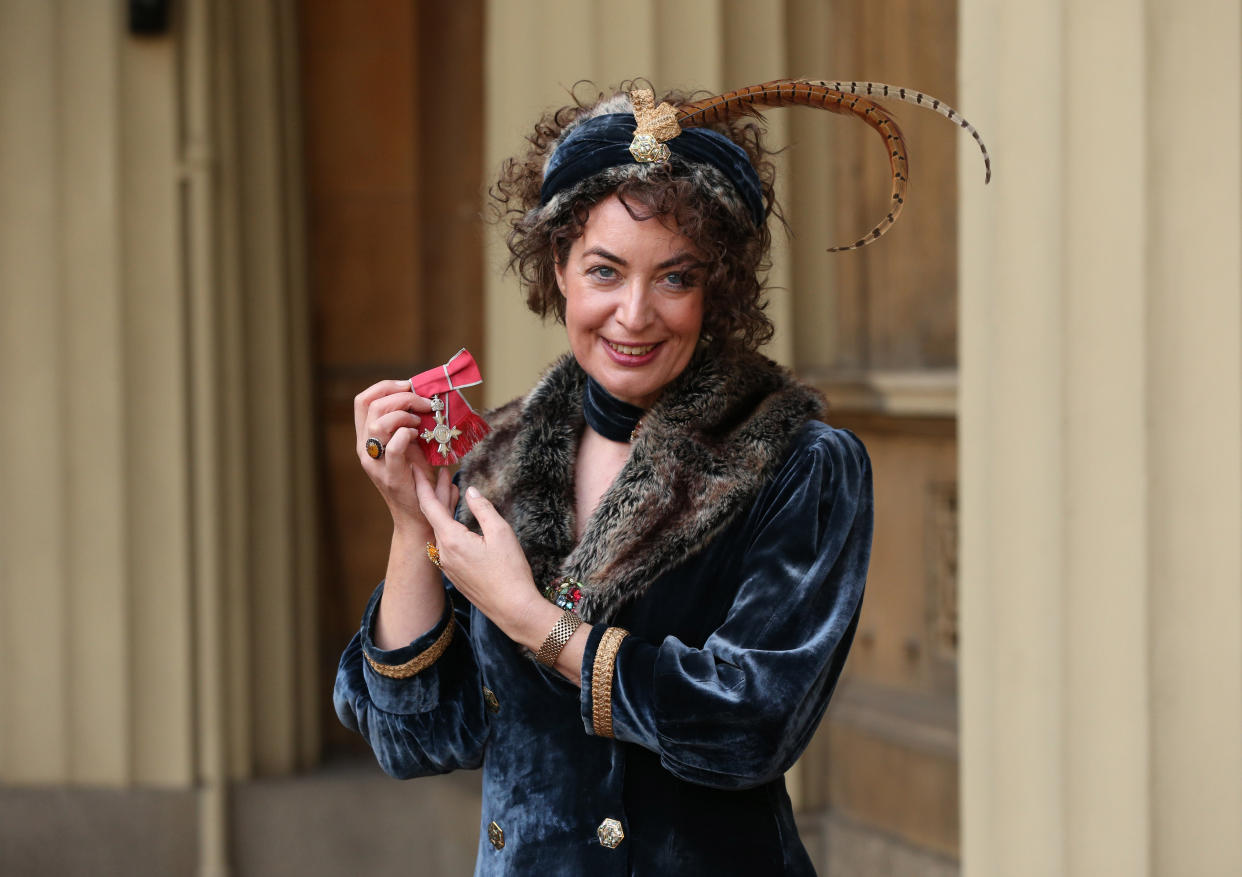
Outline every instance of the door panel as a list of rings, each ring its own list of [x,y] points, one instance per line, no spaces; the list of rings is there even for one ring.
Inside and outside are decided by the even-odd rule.
[[[406,1],[358,5],[329,0],[305,0],[299,5],[311,288],[313,300],[319,464],[324,514],[322,541],[324,580],[320,604],[321,674],[331,680],[337,658],[354,630],[366,599],[384,573],[391,523],[382,501],[361,470],[356,457],[352,403],[355,395],[379,379],[407,377],[442,362],[463,345],[482,357],[482,75],[483,3],[479,0],[441,4]],[[357,746],[358,738],[342,729],[329,709],[324,714],[325,740],[331,745]]]

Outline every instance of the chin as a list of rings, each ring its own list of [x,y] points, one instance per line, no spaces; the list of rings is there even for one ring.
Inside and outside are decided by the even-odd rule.
[[[642,375],[617,371],[615,366],[608,364],[604,369],[590,370],[592,375],[606,391],[618,399],[643,408],[649,408],[661,394],[676,374],[669,376],[667,380],[655,375]]]
[[[613,396],[620,400],[641,408],[649,408],[659,396],[663,389],[663,385],[653,388],[649,386],[634,386],[630,384],[619,384],[615,382],[600,381],[601,385]]]

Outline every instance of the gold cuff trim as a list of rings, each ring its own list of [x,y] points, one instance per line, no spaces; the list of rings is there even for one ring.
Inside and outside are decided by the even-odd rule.
[[[611,697],[614,669],[617,653],[622,640],[629,635],[627,630],[617,627],[609,627],[602,636],[597,649],[592,670],[592,707],[593,729],[596,736],[614,738],[611,707]]]
[[[565,610],[547,636],[535,655],[536,659],[541,663],[550,668],[554,668],[557,658],[583,620],[571,610]]]
[[[441,656],[451,642],[456,622],[451,616],[445,629],[433,644],[421,653],[408,661],[398,665],[389,665],[378,663],[364,652],[364,657],[370,666],[377,674],[394,679],[405,679],[413,676],[430,666]]]

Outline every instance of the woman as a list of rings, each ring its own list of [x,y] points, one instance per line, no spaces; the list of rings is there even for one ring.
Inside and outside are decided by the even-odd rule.
[[[382,381],[358,396],[355,409],[360,460],[392,510],[394,534],[387,572],[340,663],[335,696],[341,721],[365,735],[387,773],[409,777],[484,766],[477,874],[814,874],[797,832],[783,776],[811,739],[838,678],[857,625],[871,541],[872,497],[868,456],[853,434],[824,425],[821,396],[755,351],[771,335],[757,274],[768,252],[773,174],[754,123],[672,97],[656,108],[649,93],[634,92],[545,116],[524,159],[509,161],[497,189],[513,220],[508,243],[535,312],[565,323],[571,354],[554,363],[528,395],[488,414],[493,432],[466,459],[455,482],[433,475],[416,446],[419,417],[431,408],[406,382]],[[677,125],[694,111],[710,128]],[[377,460],[363,450],[369,440],[386,449]]]

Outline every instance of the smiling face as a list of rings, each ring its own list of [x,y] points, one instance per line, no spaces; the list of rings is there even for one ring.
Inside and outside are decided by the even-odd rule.
[[[565,322],[571,349],[578,363],[614,397],[646,409],[668,384],[684,370],[696,347],[703,321],[703,291],[695,279],[703,256],[689,240],[656,217],[636,221],[615,194],[592,207],[582,235],[573,242],[565,263],[556,268],[558,285],[565,298]]]

